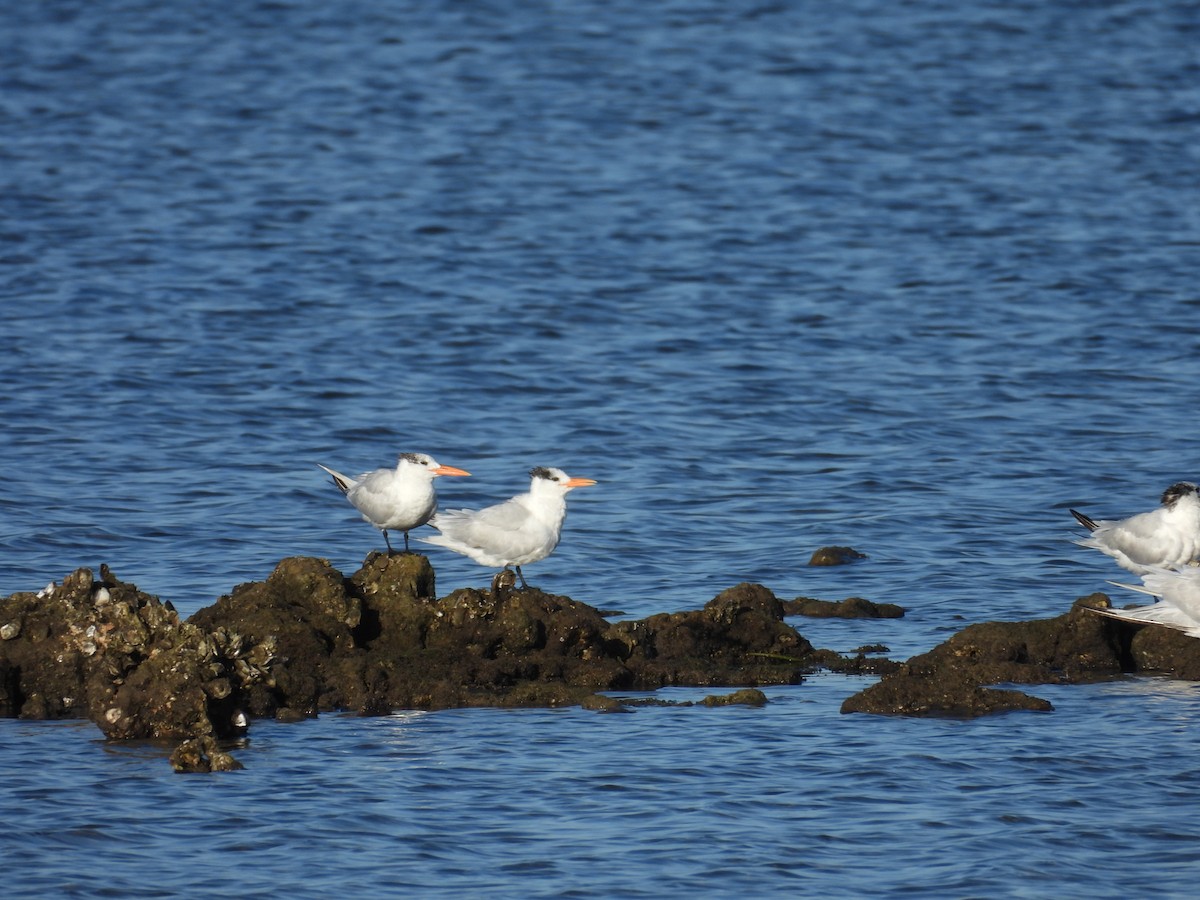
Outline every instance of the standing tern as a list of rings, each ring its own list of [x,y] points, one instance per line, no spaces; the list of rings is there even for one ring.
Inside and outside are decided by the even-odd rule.
[[[1143,586],[1111,582],[1120,587],[1161,598],[1162,602],[1149,606],[1125,610],[1092,608],[1096,613],[1136,624],[1156,624],[1181,631],[1191,637],[1200,637],[1200,569],[1192,567],[1183,571],[1175,571],[1155,566],[1142,575]]]
[[[321,464],[317,465],[330,475],[334,483],[361,514],[363,519],[382,531],[390,556],[392,552],[387,530],[403,530],[406,553],[409,548],[408,531],[427,523],[436,511],[437,499],[432,480],[440,475],[467,476],[471,473],[458,468],[442,465],[425,453],[405,453],[400,455],[395,468],[382,468],[351,478]]]
[[[447,510],[437,513],[428,523],[441,533],[430,538],[419,538],[422,542],[443,546],[468,557],[482,565],[507,570],[510,565],[514,566],[523,586],[528,587],[521,570],[521,565],[537,562],[549,555],[558,544],[566,511],[566,495],[571,489],[597,484],[593,479],[569,476],[559,468],[538,467],[531,470],[531,489],[500,504],[476,511],[467,509]]]
[[[1078,545],[1096,549],[1115,559],[1120,566],[1137,575],[1144,575],[1158,568],[1177,568],[1194,562],[1200,554],[1200,500],[1195,483],[1179,482],[1168,487],[1163,494],[1159,508],[1120,520],[1095,520],[1071,508],[1071,515],[1091,533],[1085,538],[1075,541]]]

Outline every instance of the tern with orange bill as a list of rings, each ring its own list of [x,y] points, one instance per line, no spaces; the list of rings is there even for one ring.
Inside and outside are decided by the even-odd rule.
[[[404,531],[405,551],[409,549],[408,531],[430,521],[437,508],[437,498],[432,479],[442,475],[467,476],[471,473],[455,467],[442,465],[425,453],[405,453],[400,455],[395,468],[382,468],[351,478],[321,464],[317,465],[330,475],[334,483],[366,521],[383,532],[389,556],[393,553],[387,530]]]
[[[478,510],[457,509],[438,512],[428,523],[441,533],[429,538],[419,538],[422,542],[442,546],[468,557],[481,565],[504,570],[513,565],[524,587],[528,587],[520,567],[542,560],[552,552],[559,542],[566,511],[566,494],[573,489],[596,484],[593,479],[568,476],[561,468],[538,467],[531,470],[531,489],[500,504]]]

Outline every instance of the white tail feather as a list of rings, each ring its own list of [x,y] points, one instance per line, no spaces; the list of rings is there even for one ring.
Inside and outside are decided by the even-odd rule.
[[[332,477],[333,482],[344,495],[355,482],[351,479],[344,475],[321,464],[316,464]]]

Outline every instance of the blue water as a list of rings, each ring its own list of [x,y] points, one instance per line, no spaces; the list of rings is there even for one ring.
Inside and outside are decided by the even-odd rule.
[[[524,489],[528,467],[553,464],[601,483],[574,493],[560,549],[525,573],[541,587],[635,616],[697,607],[732,583],[762,581],[780,596],[861,597],[907,607],[904,620],[794,623],[815,644],[841,651],[883,642],[898,659],[926,650],[972,621],[1053,616],[1121,571],[1070,543],[1069,505],[1103,517],[1147,510],[1171,481],[1198,478],[1196,386],[1200,381],[1200,7],[1195,3],[534,3],[268,2],[222,5],[52,1],[0,6],[0,459],[0,595],[101,564],[190,613],[291,555],[323,555],[348,574],[381,540],[328,485],[316,461],[353,473],[420,449],[475,476],[438,482],[444,505],[483,505]],[[641,895],[1188,896],[1195,885],[1195,686],[1156,679],[1035,689],[1056,711],[960,723],[839,716],[840,701],[870,682],[828,675],[769,692],[765,709],[640,708],[631,713],[472,710],[254,725],[241,774],[195,779],[172,775],[161,747],[105,745],[91,724],[0,721],[6,896]],[[432,547],[440,592],[488,582],[490,571]],[[849,544],[870,558],[846,569],[808,569],[812,549]]]

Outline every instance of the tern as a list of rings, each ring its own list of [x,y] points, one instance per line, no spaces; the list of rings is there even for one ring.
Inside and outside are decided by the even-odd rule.
[[[1181,631],[1191,637],[1200,637],[1200,569],[1192,568],[1182,571],[1175,571],[1155,566],[1142,576],[1143,586],[1109,582],[1120,587],[1161,598],[1162,602],[1149,606],[1125,610],[1092,608],[1096,613],[1136,624],[1156,624]]]
[[[1160,568],[1177,568],[1194,562],[1200,553],[1200,500],[1195,483],[1179,482],[1164,490],[1159,508],[1120,520],[1095,520],[1071,508],[1071,515],[1091,533],[1085,538],[1075,541],[1078,545],[1099,550],[1114,559],[1120,566],[1137,575],[1143,575]]]
[[[421,453],[400,454],[395,468],[381,468],[351,478],[320,464],[316,464],[331,476],[333,482],[361,514],[363,519],[383,532],[389,556],[393,553],[387,530],[403,530],[406,553],[409,548],[408,531],[428,522],[436,511],[437,499],[432,480],[441,475],[468,476],[469,472],[450,466],[441,465],[429,455]]]
[[[537,467],[530,471],[531,489],[500,504],[477,510],[460,509],[439,511],[428,523],[441,533],[430,538],[419,538],[422,542],[442,546],[468,557],[481,565],[506,570],[513,565],[523,587],[528,587],[520,566],[542,560],[552,552],[558,544],[566,511],[566,494],[573,489],[596,484],[594,479],[569,476],[559,468]]]

